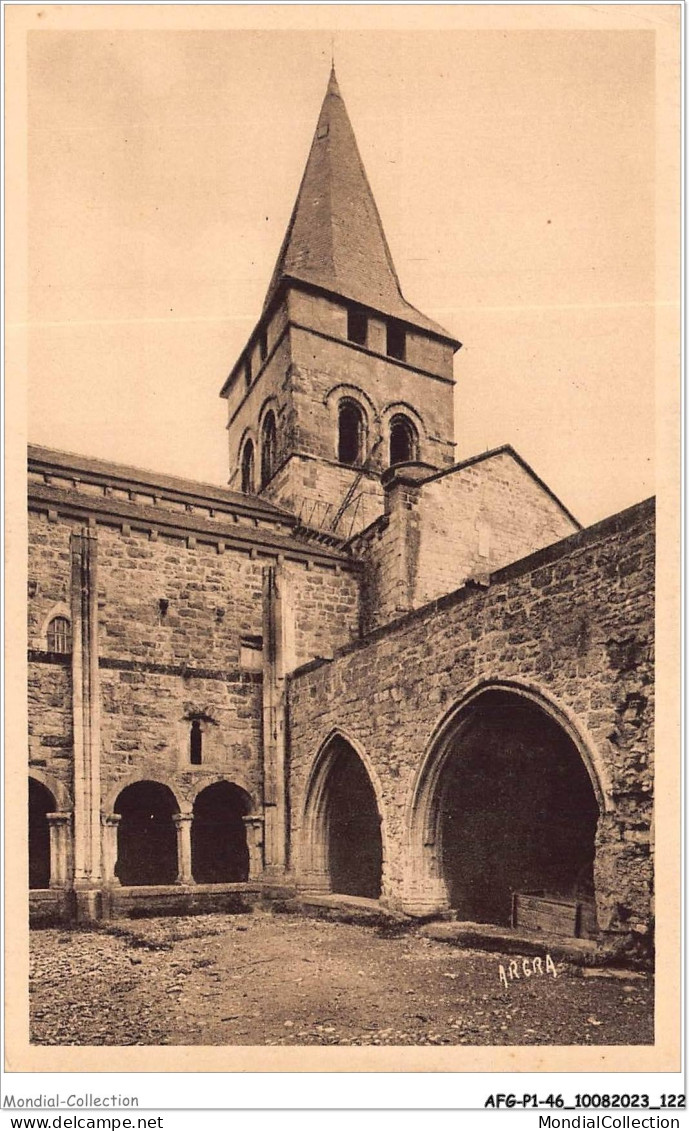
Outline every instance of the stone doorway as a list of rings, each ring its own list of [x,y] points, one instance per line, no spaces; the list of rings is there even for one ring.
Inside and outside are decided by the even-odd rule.
[[[306,886],[311,890],[374,899],[378,899],[381,893],[383,856],[380,815],[375,791],[364,763],[348,741],[336,734],[325,747],[313,776],[307,804],[305,848],[308,862],[305,871]]]
[[[51,877],[51,856],[50,833],[48,814],[54,812],[56,808],[55,797],[45,785],[30,777],[29,784],[29,889],[49,889]]]
[[[121,815],[117,835],[118,851],[115,871],[118,880],[124,886],[173,884],[177,878],[178,870],[177,837],[173,816],[180,811],[172,790],[161,783],[153,781],[140,781],[126,787],[119,795],[115,804],[115,812]]]
[[[193,820],[191,829],[192,869],[194,880],[198,883],[218,883],[247,882],[249,875],[249,855],[244,818],[250,811],[251,803],[247,794],[237,786],[229,782],[221,781],[208,786],[197,795],[193,809]]]

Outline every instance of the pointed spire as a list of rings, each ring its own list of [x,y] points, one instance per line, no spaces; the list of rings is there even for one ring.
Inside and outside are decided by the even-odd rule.
[[[407,303],[402,294],[377,208],[372,194],[337,80],[333,60],[328,84],[298,195],[267,293],[264,310],[269,306],[282,280],[291,279],[310,284],[453,341],[453,336]]]

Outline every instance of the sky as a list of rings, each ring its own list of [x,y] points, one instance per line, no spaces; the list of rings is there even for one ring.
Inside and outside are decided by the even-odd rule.
[[[227,483],[226,411],[218,392],[257,320],[303,171],[334,54],[338,78],[406,299],[463,341],[455,360],[457,459],[510,442],[585,525],[654,494],[656,73],[653,30],[365,29],[314,30],[164,29],[153,16],[146,30],[35,30],[28,35],[28,439],[35,443],[218,484]]]

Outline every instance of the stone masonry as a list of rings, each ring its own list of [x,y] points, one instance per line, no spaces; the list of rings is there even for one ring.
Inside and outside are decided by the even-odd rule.
[[[507,927],[524,925],[519,916],[542,915],[558,934],[619,941],[650,940],[653,923],[653,499],[586,529],[509,445],[455,463],[453,359],[460,340],[405,301],[343,101],[332,73],[294,209],[258,321],[220,391],[228,410],[229,487],[219,487],[38,447],[29,448],[28,705],[30,908],[35,920],[228,907],[233,899],[284,896],[356,898],[418,917],[446,914]]]

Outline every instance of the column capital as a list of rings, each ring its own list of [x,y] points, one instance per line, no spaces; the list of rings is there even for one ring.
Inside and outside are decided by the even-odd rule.
[[[122,818],[122,815],[118,813],[101,813],[101,823],[104,827],[111,826],[118,826]]]
[[[242,817],[244,824],[249,827],[258,828],[265,824],[265,817],[261,814],[249,814]]]
[[[172,819],[175,825],[179,826],[186,822],[191,822],[193,819],[193,812],[180,812],[172,815]]]
[[[71,824],[73,815],[71,811],[54,811],[46,814],[46,818],[50,826],[51,825],[66,825]]]

